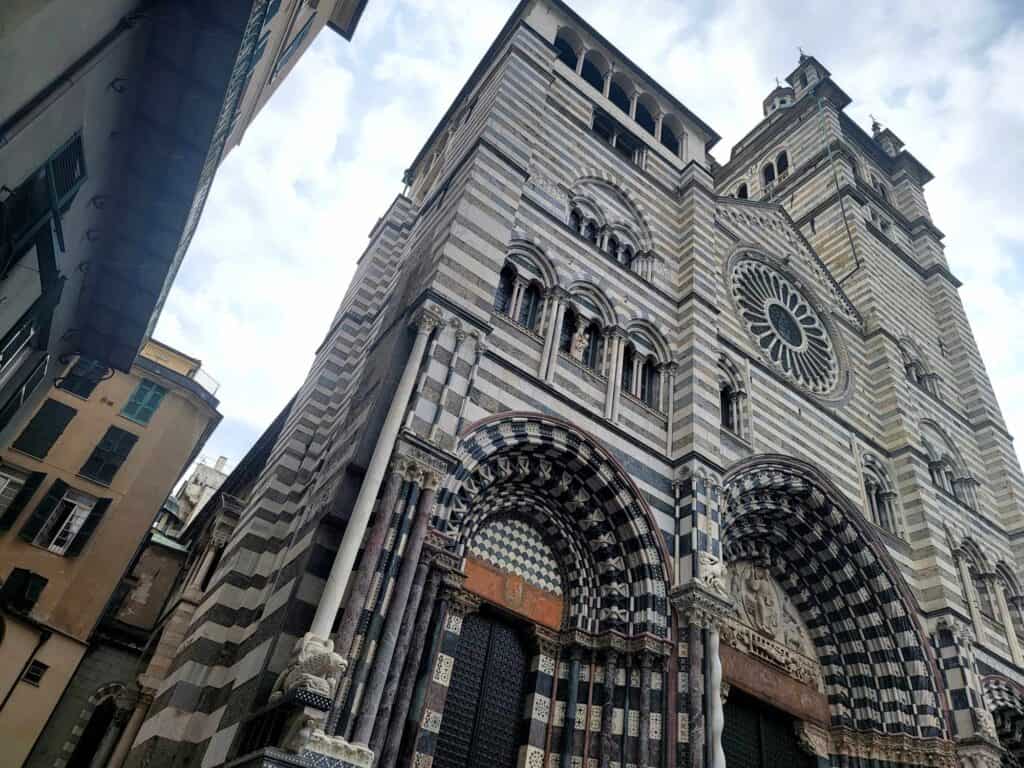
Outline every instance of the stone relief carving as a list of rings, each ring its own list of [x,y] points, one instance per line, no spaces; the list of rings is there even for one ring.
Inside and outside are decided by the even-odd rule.
[[[735,648],[780,668],[799,681],[823,691],[824,687],[820,668],[811,636],[792,602],[763,565],[746,560],[741,560],[730,564],[728,571],[728,589],[736,609],[736,615],[726,621],[722,631],[723,641]]]
[[[302,688],[325,697],[333,698],[338,682],[346,669],[346,662],[339,654],[335,653],[333,640],[321,638],[312,633],[308,633],[295,644],[288,664],[276,680],[270,700],[274,701],[293,689]]]

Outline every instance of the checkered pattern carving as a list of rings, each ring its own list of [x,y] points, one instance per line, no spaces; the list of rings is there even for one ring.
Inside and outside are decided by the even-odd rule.
[[[536,529],[519,519],[497,519],[481,529],[470,542],[467,548],[474,555],[504,571],[521,576],[526,582],[548,592],[561,595],[562,589],[560,568],[553,554]]]
[[[933,737],[946,735],[934,675],[926,643],[907,604],[896,568],[870,541],[870,535],[853,507],[845,508],[842,494],[812,466],[789,458],[775,456],[744,461],[726,477],[724,490],[726,510],[722,531],[723,552],[727,561],[747,558],[768,562],[774,575],[796,605],[809,628],[821,662],[834,725],[899,734]]]
[[[1024,757],[1024,688],[1004,677],[996,675],[991,675],[983,678],[981,682],[985,703],[992,714],[995,729],[1001,744],[1019,763]]]
[[[566,587],[569,625],[592,633],[614,630],[629,635],[648,633],[664,638],[668,632],[667,574],[663,546],[649,510],[631,481],[602,448],[566,424],[540,415],[499,417],[484,422],[463,439],[458,452],[460,464],[448,477],[437,498],[437,524],[457,538],[460,555],[493,518],[522,517],[540,531],[560,566]]]

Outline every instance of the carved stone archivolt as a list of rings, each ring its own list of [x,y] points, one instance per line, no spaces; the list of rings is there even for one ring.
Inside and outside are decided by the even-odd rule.
[[[735,613],[723,621],[722,640],[731,647],[779,668],[797,680],[824,692],[824,685],[820,667],[809,631],[791,600],[773,578],[766,566],[747,560],[739,560],[730,564],[728,570],[728,590],[735,608]]]

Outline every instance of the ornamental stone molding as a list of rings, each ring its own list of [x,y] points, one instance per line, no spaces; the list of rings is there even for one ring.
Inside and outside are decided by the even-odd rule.
[[[953,742],[937,738],[923,738],[904,735],[888,735],[875,732],[860,732],[847,728],[832,728],[829,732],[831,754],[877,761],[881,763],[905,766],[927,766],[931,768],[959,768]]]
[[[301,689],[326,698],[329,706],[334,697],[338,683],[345,671],[347,663],[341,655],[335,652],[333,640],[322,638],[312,633],[306,633],[295,645],[288,663],[278,677],[271,694],[270,701],[276,701],[287,693],[291,693]]]
[[[282,742],[282,749],[301,755],[307,751],[336,760],[347,768],[371,768],[374,756],[373,752],[364,746],[349,743],[340,737],[328,735],[322,728],[323,721],[312,716],[301,714],[290,723]],[[323,762],[314,759],[314,764]]]
[[[799,745],[805,752],[814,756],[827,759],[831,751],[831,743],[829,730],[819,725],[805,721],[795,721],[794,728]]]
[[[671,590],[670,599],[672,604],[688,624],[698,626],[705,629],[721,628],[729,617],[733,616],[735,610],[727,591],[722,589],[712,580],[711,585],[698,578]]]

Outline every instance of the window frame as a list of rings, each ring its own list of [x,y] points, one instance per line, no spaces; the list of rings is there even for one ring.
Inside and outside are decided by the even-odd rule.
[[[169,392],[168,388],[148,378],[142,378],[120,411],[121,416],[139,425],[146,426],[150,423],[165,398]],[[141,412],[150,407],[150,401],[155,393],[160,393],[151,409],[149,415],[142,419]],[[147,394],[144,400],[139,400],[139,394],[147,385],[151,385],[153,389]],[[137,412],[133,415],[127,411],[135,405]]]
[[[68,486],[33,539],[34,545],[60,556],[66,556],[85,526],[100,500],[96,497]],[[61,544],[56,544],[59,537],[66,533],[66,540]],[[64,515],[63,511],[65,503],[69,503],[71,507]],[[58,525],[55,518],[63,515]],[[68,498],[77,495],[78,499]]]
[[[115,426],[110,426],[95,446],[78,473],[79,476],[101,485],[108,486],[112,483],[114,478],[127,460],[138,440],[139,436],[133,433]],[[95,461],[99,463],[99,469],[92,474],[89,470],[89,465]],[[102,471],[109,465],[114,466],[108,477]],[[112,447],[106,443],[116,441]],[[119,452],[123,449],[123,455]],[[127,443],[127,448],[123,447]]]
[[[12,449],[39,460],[44,459],[60,438],[78,412],[75,408],[53,398],[47,398],[31,418],[11,445]],[[27,445],[23,440],[41,417],[46,409],[57,411],[54,415],[67,416],[60,428],[54,433],[43,451],[38,454],[28,449],[36,446]],[[40,426],[34,426],[38,430]],[[51,402],[54,407],[50,406]]]

